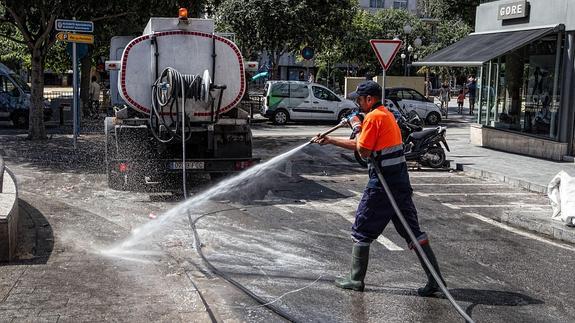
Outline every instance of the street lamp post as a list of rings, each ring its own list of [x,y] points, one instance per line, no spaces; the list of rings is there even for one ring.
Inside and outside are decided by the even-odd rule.
[[[409,71],[412,61],[412,57],[416,60],[417,55],[413,54],[415,48],[421,46],[422,42],[421,38],[418,36],[413,42],[413,47],[409,41],[409,35],[412,33],[413,29],[409,23],[403,26],[403,31],[405,35],[404,46],[404,52],[400,56],[403,62],[404,66],[404,75],[409,77]]]

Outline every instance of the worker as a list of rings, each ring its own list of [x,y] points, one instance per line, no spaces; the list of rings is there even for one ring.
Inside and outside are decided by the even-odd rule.
[[[335,284],[339,288],[363,291],[365,286],[364,281],[368,265],[370,244],[380,236],[391,219],[400,236],[406,240],[410,249],[415,249],[418,257],[428,278],[427,284],[422,288],[418,288],[418,294],[425,297],[441,295],[440,287],[425,264],[395,212],[387,195],[378,177],[374,167],[379,167],[385,180],[390,188],[396,202],[420,245],[437,273],[441,276],[436,258],[430,246],[428,238],[425,232],[421,231],[418,221],[417,212],[412,200],[412,191],[403,149],[401,133],[393,115],[381,103],[382,88],[375,81],[365,81],[358,86],[355,92],[351,94],[361,109],[366,114],[363,122],[356,116],[350,118],[349,122],[353,129],[360,133],[355,139],[341,138],[318,135],[312,141],[323,145],[330,144],[350,150],[357,150],[363,158],[374,156],[377,166],[369,162],[369,180],[357,209],[351,235],[354,242],[352,250],[351,271],[348,276],[336,279]]]

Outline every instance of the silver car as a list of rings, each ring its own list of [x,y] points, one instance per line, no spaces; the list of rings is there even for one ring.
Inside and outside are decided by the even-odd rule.
[[[407,113],[414,112],[427,124],[432,125],[438,124],[441,120],[441,110],[439,106],[430,100],[414,89],[401,87],[395,87],[393,88],[386,88],[385,92],[386,94],[386,99],[389,99],[395,102],[401,109]]]

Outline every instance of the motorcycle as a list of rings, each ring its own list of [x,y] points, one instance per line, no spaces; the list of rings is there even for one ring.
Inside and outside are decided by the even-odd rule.
[[[444,166],[446,160],[446,156],[443,146],[448,152],[450,150],[445,138],[446,128],[441,126],[431,129],[424,130],[421,126],[409,122],[406,115],[402,114],[397,120],[399,126],[401,131],[404,144],[404,154],[407,161],[415,161],[422,165],[434,168],[440,168]],[[360,156],[358,152],[354,150],[354,156],[357,162],[363,167],[367,167],[367,159]],[[357,134],[352,134],[351,139]]]
[[[445,165],[446,157],[444,147],[449,152],[450,150],[445,137],[447,127],[439,126],[435,128],[424,130],[410,134],[404,144],[404,153],[407,161],[416,161],[421,164],[434,168],[441,168]]]

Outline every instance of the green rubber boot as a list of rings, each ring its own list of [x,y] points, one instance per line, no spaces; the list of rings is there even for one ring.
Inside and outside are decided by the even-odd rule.
[[[352,251],[351,268],[350,274],[346,277],[340,278],[335,279],[335,285],[340,288],[363,292],[365,287],[364,280],[367,271],[369,256],[369,245],[365,246],[360,246],[354,243]]]
[[[428,279],[427,284],[423,288],[419,288],[417,292],[419,296],[426,297],[440,297],[444,294],[428,268],[417,250],[415,249],[418,257]],[[425,254],[432,265],[434,269],[440,277],[444,285],[447,286],[440,272],[438,264],[435,256],[428,242],[427,244],[421,246]]]

